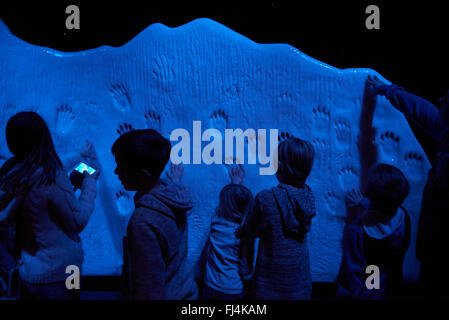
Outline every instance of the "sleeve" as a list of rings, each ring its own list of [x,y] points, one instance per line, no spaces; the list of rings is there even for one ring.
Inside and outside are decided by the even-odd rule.
[[[408,118],[418,125],[422,129],[432,136],[435,140],[439,141],[444,133],[445,127],[440,118],[438,108],[434,105],[426,100],[416,95],[409,93],[403,88],[393,84],[394,85],[387,85],[383,86],[379,89],[379,93],[387,98],[395,108],[402,112]]]
[[[86,176],[81,187],[81,194],[78,200],[76,198],[69,181],[68,176],[58,180],[55,186],[51,188],[48,195],[51,212],[55,219],[69,235],[78,234],[86,227],[94,208],[97,189],[96,188],[96,180],[90,176]]]
[[[343,237],[343,255],[339,273],[337,279],[337,298],[357,298],[361,297],[364,287],[364,272],[365,260],[363,256],[362,243],[362,235],[354,225],[348,225],[345,229]]]
[[[151,226],[144,223],[138,223],[136,224],[130,224],[128,230],[127,241],[129,253],[130,281],[130,297],[134,300],[162,300],[165,296],[165,263],[162,256],[162,252],[157,235],[151,227]]]
[[[209,254],[210,244],[210,232],[205,243],[205,244],[194,270],[194,276],[195,280],[200,281],[203,279],[206,271],[208,252]]]
[[[240,238],[248,238],[252,239],[260,237],[267,227],[267,223],[263,217],[262,203],[260,194],[258,194],[255,199],[253,210],[251,210],[246,218],[243,223],[239,231],[237,236]]]
[[[351,224],[359,222],[365,210],[369,208],[370,203],[369,199],[363,197],[358,203],[350,204],[349,203],[346,205],[347,217],[346,221]]]
[[[239,255],[239,273],[240,277],[244,279],[250,275],[252,275],[251,274],[253,270],[254,252],[254,239],[242,238],[240,242]]]

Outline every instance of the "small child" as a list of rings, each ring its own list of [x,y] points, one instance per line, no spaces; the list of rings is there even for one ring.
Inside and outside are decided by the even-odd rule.
[[[151,129],[136,130],[125,133],[116,140],[111,149],[117,164],[115,171],[126,190],[137,192],[134,198],[135,208],[127,226],[127,233],[124,243],[124,261],[123,278],[127,280],[124,288],[130,299],[147,300],[171,300],[196,299],[198,294],[193,275],[189,270],[186,262],[188,245],[187,215],[192,208],[192,203],[187,189],[180,185],[184,169],[179,165],[170,167],[169,179],[161,179],[160,176],[169,160],[171,148],[170,142],[156,131]]]
[[[211,230],[209,235],[204,282],[204,286],[202,296],[203,300],[236,300],[244,298],[244,287],[242,277],[246,276],[250,270],[246,267],[248,262],[244,260],[251,257],[242,251],[240,240],[236,236],[236,231],[248,213],[251,209],[253,198],[251,191],[247,188],[240,184],[244,181],[244,170],[240,165],[229,170],[229,174],[231,179],[231,184],[226,185],[220,192],[219,204],[216,210],[216,214],[212,220]]]
[[[402,266],[404,257],[410,241],[410,219],[408,213],[401,205],[409,193],[409,184],[405,176],[399,169],[387,164],[380,164],[373,168],[368,176],[365,192],[366,198],[362,196],[360,192],[355,190],[347,193],[348,217],[350,218],[345,229],[343,237],[343,255],[342,262],[337,280],[337,298],[365,299],[386,299],[400,296],[402,283]],[[379,289],[368,289],[366,285],[366,279],[371,273],[365,274],[366,268],[370,265],[375,265],[380,269]]]
[[[269,190],[264,190],[258,193],[255,199],[254,208],[242,226],[239,237],[252,239],[260,238],[256,265],[250,288],[249,298],[259,300],[290,300],[307,299],[311,297],[312,286],[309,257],[308,241],[306,235],[310,230],[312,218],[316,215],[315,210],[315,201],[311,188],[305,184],[313,165],[314,153],[313,146],[308,142],[294,137],[290,137],[281,142],[278,148],[278,168],[276,176],[280,184]]]

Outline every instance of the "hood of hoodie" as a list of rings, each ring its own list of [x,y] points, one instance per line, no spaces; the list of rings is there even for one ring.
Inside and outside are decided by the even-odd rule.
[[[278,210],[281,216],[285,236],[294,238],[303,241],[306,233],[310,231],[311,221],[316,214],[314,197],[311,189],[306,185],[300,188],[296,188],[292,186],[283,184],[280,184],[272,189]]]
[[[185,222],[190,210],[193,208],[193,204],[191,200],[189,192],[186,188],[167,179],[160,179],[159,184],[148,193],[144,194],[136,193],[134,199],[136,208],[140,207],[144,207],[168,217],[176,221],[177,224]]]
[[[388,237],[393,235],[403,225],[405,218],[405,214],[402,208],[399,207],[395,215],[389,219],[385,219],[376,212],[368,211],[364,214],[362,220],[364,229],[368,236],[375,239],[384,239]]]

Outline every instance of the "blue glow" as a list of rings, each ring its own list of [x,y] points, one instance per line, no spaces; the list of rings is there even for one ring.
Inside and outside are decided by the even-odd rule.
[[[317,154],[314,166],[308,182],[315,195],[317,211],[309,237],[313,281],[333,281],[337,274],[341,258],[341,241],[346,211],[342,195],[345,188],[358,186],[360,168],[357,140],[366,77],[377,72],[369,69],[339,69],[307,56],[297,49],[285,44],[259,44],[210,19],[198,19],[177,28],[169,28],[160,24],[153,24],[121,48],[103,47],[84,52],[66,53],[25,43],[11,34],[0,20],[0,133],[0,162],[10,156],[4,134],[6,122],[15,112],[33,109],[48,122],[59,156],[67,159],[84,145],[86,136],[93,141],[102,166],[95,211],[81,236],[85,253],[83,273],[87,275],[119,275],[122,267],[122,242],[128,220],[133,210],[133,193],[125,191],[114,173],[116,163],[109,149],[120,134],[133,128],[154,128],[168,138],[175,128],[185,129],[192,135],[192,121],[202,121],[207,128],[277,129],[313,142]],[[416,233],[421,194],[430,165],[404,117],[385,98],[378,98],[373,122],[380,151],[380,160],[398,166],[411,181],[412,189],[404,204],[412,218],[412,240]],[[189,260],[193,268],[201,253],[209,232],[211,217],[214,213],[221,188],[230,181],[225,165],[205,165],[186,164],[183,182],[190,190],[195,206],[189,219]],[[245,163],[245,184],[254,194],[278,184],[275,176],[260,176],[259,166]],[[419,265],[414,254],[413,240],[405,259],[405,280],[417,280]],[[399,145],[383,134],[392,130],[400,139]],[[416,153],[422,157],[409,158],[408,153]],[[256,151],[246,149],[244,156]]]

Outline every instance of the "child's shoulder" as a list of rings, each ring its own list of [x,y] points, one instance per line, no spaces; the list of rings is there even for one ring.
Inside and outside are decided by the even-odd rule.
[[[265,197],[269,196],[272,192],[273,187],[269,189],[264,189],[260,191],[256,194],[256,197]]]
[[[256,194],[256,198],[255,196],[256,201],[263,202],[267,201],[268,200],[273,198],[273,188],[269,189],[266,189],[262,190]]]
[[[295,188],[287,185],[279,184],[269,189],[265,189],[256,194],[256,198],[262,199],[273,198],[273,191],[275,191],[275,189],[282,189],[286,190],[290,188],[291,188],[293,192],[297,193],[302,194],[306,197],[313,199],[314,195],[312,190],[309,186],[305,184],[301,187],[299,188]]]
[[[145,225],[145,229],[150,229],[154,231],[159,230],[157,220],[157,216],[154,215],[150,213],[150,209],[145,207],[138,207],[136,208],[135,208],[130,217],[128,221],[127,228],[128,230],[133,229],[142,229]]]
[[[297,193],[301,194],[306,200],[314,200],[314,194],[310,186],[306,184],[303,185],[303,186],[297,189]]]

